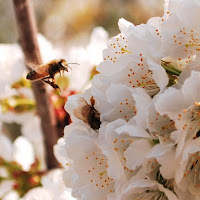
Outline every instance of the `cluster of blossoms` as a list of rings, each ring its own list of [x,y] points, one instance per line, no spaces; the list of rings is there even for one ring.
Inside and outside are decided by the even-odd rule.
[[[151,18],[147,23],[136,26],[123,19],[118,20],[121,33],[108,42],[108,46],[103,53],[104,61],[99,64],[97,68],[99,72],[92,80],[92,86],[81,95],[70,96],[65,106],[66,111],[70,113],[73,123],[65,127],[65,134],[55,147],[55,155],[65,169],[63,179],[66,186],[72,188],[72,193],[75,198],[83,200],[108,200],[151,200],[155,199],[160,200],[194,200],[200,199],[200,143],[199,139],[200,121],[200,73],[199,68],[200,36],[199,32],[200,26],[199,16],[200,0],[166,0],[164,13],[163,17]]]

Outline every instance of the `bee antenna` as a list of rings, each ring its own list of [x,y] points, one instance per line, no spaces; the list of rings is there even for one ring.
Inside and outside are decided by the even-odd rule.
[[[70,64],[74,64],[81,65],[78,63],[67,63],[67,67],[69,67],[72,71],[72,68],[68,65]]]
[[[72,68],[68,65],[66,66],[72,70]],[[67,69],[66,67],[66,71],[69,71]]]
[[[70,64],[74,64],[81,65],[79,63],[67,63]]]

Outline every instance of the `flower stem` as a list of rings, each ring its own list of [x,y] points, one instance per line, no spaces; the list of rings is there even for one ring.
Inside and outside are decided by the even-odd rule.
[[[19,37],[19,41],[24,53],[25,58],[25,62],[28,63],[42,64],[42,61],[37,40],[37,31],[36,24],[33,11],[31,7],[30,0],[13,0],[13,3],[18,27]],[[36,101],[37,111],[41,119],[41,124],[44,136],[44,141],[46,149],[46,158],[47,166],[50,170],[50,168],[58,167],[58,163],[55,158],[53,152],[53,146],[57,141],[56,120],[54,112],[53,107],[49,94],[46,89],[44,83],[39,81],[33,83],[33,90],[35,97]],[[29,132],[34,131],[33,129]]]

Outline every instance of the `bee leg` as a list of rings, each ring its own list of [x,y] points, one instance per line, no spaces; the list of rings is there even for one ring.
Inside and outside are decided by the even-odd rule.
[[[55,82],[55,79],[53,77],[51,84],[52,82],[52,87],[55,89],[59,89],[61,91],[59,87]]]
[[[41,80],[45,81],[44,82],[50,85],[55,89],[59,89],[60,90],[59,86],[56,84],[55,83],[53,78],[51,82],[50,79],[50,77],[47,77]]]
[[[55,89],[59,89],[60,90],[59,86],[53,82],[44,80],[44,82],[48,83],[50,85]]]
[[[54,73],[49,72],[49,76],[50,74],[49,78],[52,78],[53,81],[54,77]]]
[[[52,86],[52,82],[48,79],[42,79],[42,81]]]
[[[61,64],[59,67],[60,78],[62,75],[64,75],[64,71],[65,69]],[[63,74],[62,73],[63,71]]]
[[[51,75],[42,79],[45,83],[47,83],[53,87],[55,89],[59,89],[60,90],[59,86],[56,84],[55,85],[55,81],[54,77],[52,77]]]
[[[49,76],[42,79],[42,81],[49,84],[53,81],[50,81],[50,78],[52,77]]]

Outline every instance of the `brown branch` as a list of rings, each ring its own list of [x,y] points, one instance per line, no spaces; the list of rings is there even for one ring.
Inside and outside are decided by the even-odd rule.
[[[33,11],[31,10],[30,0],[13,0],[14,7],[18,26],[19,38],[20,43],[24,53],[26,62],[29,63],[42,64],[42,61],[37,40],[37,31],[36,24]],[[44,136],[46,151],[46,159],[47,165],[49,169],[51,168],[58,167],[58,163],[55,158],[53,152],[53,145],[57,142],[58,136],[57,138],[56,125],[56,120],[53,108],[52,102],[43,82],[39,81],[33,83],[33,91],[35,96],[37,107],[37,111],[41,119],[41,124]],[[34,131],[33,129],[29,131]]]

